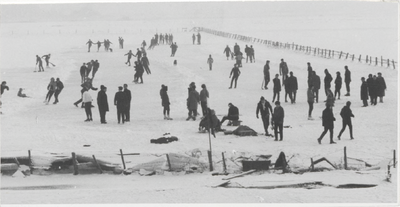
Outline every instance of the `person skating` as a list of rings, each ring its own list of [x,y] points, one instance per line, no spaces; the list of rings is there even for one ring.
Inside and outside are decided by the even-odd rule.
[[[231,83],[229,89],[231,89],[233,84],[234,81],[235,83],[235,88],[237,87],[237,83],[238,77],[239,77],[241,73],[239,69],[237,64],[235,64],[231,71],[229,78],[231,78],[232,76]]]
[[[322,116],[322,125],[324,128],[324,130],[320,136],[317,140],[320,145],[321,143],[321,141],[327,132],[328,130],[330,133],[330,144],[337,144],[333,141],[333,137],[334,121],[336,120],[333,114],[332,107],[327,103],[326,102],[326,107],[323,111]]]
[[[1,96],[3,94],[6,89],[7,89],[8,92],[9,88],[9,86],[8,88],[7,83],[6,81],[2,81],[1,86]]]
[[[135,56],[137,57],[137,60],[139,63],[142,57],[142,51],[138,48],[137,47],[137,51]]]
[[[233,48],[234,50],[234,55],[236,56],[240,51],[240,47],[236,42]]]
[[[100,62],[99,64],[98,60],[95,60],[93,63],[92,80],[93,78],[94,80],[95,75],[97,72],[100,66]]]
[[[351,117],[355,117],[353,114],[351,109],[350,108],[351,102],[349,101],[347,101],[345,106],[342,109],[340,113],[340,114],[342,118],[342,128],[338,136],[339,141],[341,137],[341,136],[344,131],[347,125],[349,128],[350,134],[350,138],[351,140],[354,139],[353,134]]]
[[[88,78],[90,73],[92,70],[94,61],[92,60],[85,65],[87,65],[86,70],[86,72],[85,77]]]
[[[93,44],[97,44],[97,52],[99,52],[99,50],[102,44],[102,42],[98,41],[95,43]]]
[[[220,123],[220,126],[222,126],[223,122],[227,120],[232,121],[238,121],[239,119],[239,111],[238,107],[235,106],[231,103],[229,103],[228,106],[229,107],[228,111],[228,115],[224,116],[223,117]]]
[[[143,84],[143,77],[144,69],[141,63],[136,61],[134,62],[135,66],[134,67],[136,72],[134,76],[135,80],[132,82],[137,83]],[[139,81],[139,78],[141,82],[137,82]]]
[[[249,52],[250,48],[249,49],[248,45],[245,45],[245,47],[244,51],[246,55],[246,63],[248,63],[249,57],[251,60],[250,55],[250,50]]]
[[[284,84],[286,79],[288,76],[289,70],[287,64],[284,60],[285,59],[281,59],[281,62],[279,66],[279,73],[282,77],[282,85]]]
[[[251,63],[255,62],[255,52],[253,46],[251,45],[249,50],[250,60]]]
[[[210,53],[208,60],[207,58],[207,63],[209,66],[210,72],[212,70],[213,58],[212,58]]]
[[[274,79],[273,80],[273,98],[272,102],[275,102],[275,99],[276,97],[278,102],[280,98],[280,96],[281,86],[279,76],[279,74],[276,74]]]
[[[167,92],[168,90],[168,86],[162,85],[161,86],[160,94],[161,100],[161,104],[163,108],[164,121],[165,120],[172,120],[172,118],[170,118],[170,104],[169,97]]]
[[[281,106],[279,101],[276,101],[275,104],[274,112],[272,116],[274,131],[275,136],[275,140],[273,141],[278,141],[278,132],[280,135],[280,137],[279,141],[283,141],[283,130],[284,114],[284,110]]]
[[[313,87],[314,94],[315,98],[317,104],[318,102],[319,95],[319,91],[321,84],[320,77],[317,75],[315,71],[313,71],[312,83]]]
[[[361,107],[367,107],[368,105],[368,86],[367,82],[366,82],[364,77],[362,77],[361,80],[362,81],[360,93],[361,100],[363,101],[363,106]]]
[[[238,67],[242,67],[242,59],[244,59],[243,56],[242,52],[238,51],[240,52],[235,53],[236,63],[238,66]]]
[[[145,48],[146,46],[147,45],[145,40],[143,40],[142,44],[141,42],[141,47]]]
[[[149,67],[150,64],[148,59],[146,53],[144,53],[142,59],[141,58],[141,63],[147,74],[151,74],[151,71]]]
[[[289,78],[286,78],[283,84],[285,92],[285,103],[289,102],[287,100],[287,96],[289,96],[291,103],[293,102],[292,99],[293,99],[291,91],[290,81]]]
[[[58,97],[62,90],[63,90],[64,86],[64,85],[60,79],[58,78],[56,78],[56,89],[54,94],[55,100],[53,103],[53,104],[57,104],[59,101]]]
[[[270,62],[271,61],[267,60],[265,65],[264,66],[263,75],[264,73],[264,89],[268,89],[268,87],[267,87],[270,81],[270,71],[269,73],[270,68],[269,64]]]
[[[351,77],[351,73],[349,69],[348,70],[348,66],[343,67],[345,68],[345,70],[344,81],[346,85],[346,89],[347,93],[346,92],[345,96],[350,96],[350,87]]]
[[[200,97],[199,93],[196,91],[196,87],[194,84],[189,87],[189,95],[187,101],[188,111],[189,109],[187,121],[191,119],[196,120],[196,116],[198,115],[197,111],[198,105],[200,102]]]
[[[270,113],[273,114],[272,107],[268,101],[267,101],[262,95],[258,104],[257,103],[256,116],[258,120],[259,118],[259,114],[260,112],[261,116],[265,133],[265,136],[272,136],[268,131],[270,117]]]
[[[231,50],[227,44],[226,49],[225,47],[223,54],[224,52],[227,58],[228,61],[229,59],[229,57],[231,54],[232,53]]]
[[[44,70],[41,58],[37,55],[36,56],[36,64],[38,67],[39,71],[37,72],[44,72]]]
[[[292,104],[296,103],[296,96],[298,88],[298,84],[297,79],[294,75],[293,77],[293,73],[291,70],[290,75],[291,76],[287,78],[290,90],[289,90],[291,101]],[[286,88],[286,85],[285,86]]]
[[[308,86],[309,88],[311,84],[312,86],[313,71],[312,67],[310,62],[307,62],[307,68],[308,74],[307,78],[308,76],[308,82],[307,80],[308,84]]]
[[[172,43],[170,47],[171,49],[171,57],[174,57],[178,47],[176,43],[177,42],[173,43]]]
[[[131,66],[131,62],[130,61],[133,55],[134,56],[135,56],[132,52],[130,49],[129,52],[123,56],[129,56],[126,58],[128,58],[126,63],[124,64],[128,64],[129,63],[128,67],[129,66]]]
[[[94,87],[93,88],[92,81],[90,78],[86,78],[85,82],[82,84],[81,85],[82,89],[81,90],[81,97],[86,89],[87,91],[91,89],[96,91],[97,90],[99,89]],[[82,102],[82,96],[81,99],[80,99],[73,104],[77,107],[78,107],[78,104]],[[84,104],[83,102],[81,107],[84,108]]]
[[[124,101],[125,101],[124,108],[125,118],[125,122],[130,122],[130,115],[131,99],[132,99],[131,92],[128,88],[128,85],[126,84],[123,85],[124,89],[125,98]]]
[[[86,76],[87,66],[86,68],[86,63],[82,63],[84,64],[80,67],[81,82],[83,84],[85,82]]]
[[[324,71],[325,75],[324,82],[324,88],[326,96],[328,95],[328,89],[332,88],[331,87],[331,82],[333,79],[331,75],[328,70],[329,69],[325,69]]]
[[[87,118],[85,121],[86,122],[93,121],[92,116],[92,112],[91,110],[92,106],[92,102],[93,100],[88,90],[89,89],[84,89],[83,96],[82,94],[83,99],[82,97],[83,100],[82,100],[84,104],[85,111]]]
[[[90,38],[89,40],[86,44],[88,45],[88,52],[90,52],[91,47],[93,43]]]
[[[335,100],[333,93],[331,90],[332,89],[327,89],[326,94],[327,92],[327,97],[326,104],[327,104],[332,107],[334,106]]]
[[[342,78],[340,72],[335,73],[337,74],[336,78],[334,84],[335,82],[335,89],[334,96],[336,100],[336,96],[338,95],[338,100],[340,100],[340,93],[341,95],[340,91],[342,86]]]
[[[192,37],[193,45],[195,44],[196,35],[193,33]]]
[[[98,93],[97,99],[97,103],[99,110],[101,124],[107,124],[106,119],[106,112],[109,111],[108,99],[107,96],[106,91],[107,93],[107,87],[106,87],[103,85],[101,85],[100,88],[101,89]]]
[[[46,67],[49,67],[49,61],[51,54],[47,54],[49,55],[43,55],[42,58],[44,58],[46,63]]]
[[[49,103],[51,98],[53,95],[57,87],[57,85],[54,78],[52,77],[50,80],[50,82],[47,87],[48,93],[47,92],[46,97],[44,103],[48,104]]]
[[[200,101],[202,109],[203,117],[205,117],[205,114],[206,116],[208,106],[207,103],[209,97],[209,93],[207,89],[205,84],[203,84],[201,85],[202,89],[200,92]]]
[[[121,86],[118,87],[118,92],[116,92],[114,99],[114,104],[117,108],[117,117],[118,123],[119,125],[122,119],[122,124],[126,123],[125,122],[125,113],[124,108],[125,110],[125,105],[126,101],[125,100],[126,98],[124,92],[122,91],[123,87]]]
[[[309,86],[311,87],[308,87],[307,94],[307,101],[309,106],[308,115],[308,120],[313,120],[312,115],[314,100],[315,95],[314,97],[314,95],[313,86]]]
[[[378,72],[378,77],[376,78],[377,90],[377,96],[380,98],[379,102],[382,103],[383,103],[383,96],[385,96],[386,84],[381,72]]]
[[[197,37],[197,41],[199,46],[201,43],[201,36],[199,32],[198,32]]]

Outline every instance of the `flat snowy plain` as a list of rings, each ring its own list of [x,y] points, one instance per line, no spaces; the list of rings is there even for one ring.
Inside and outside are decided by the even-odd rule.
[[[198,147],[202,153],[201,160],[207,163],[208,134],[198,133],[198,121],[186,121],[187,113],[186,105],[187,89],[190,82],[196,82],[198,92],[202,83],[206,84],[210,94],[209,105],[221,117],[227,113],[229,101],[239,107],[242,123],[261,133],[263,129],[261,120],[256,118],[255,112],[260,95],[272,102],[272,82],[267,90],[260,90],[264,61],[270,60],[271,76],[278,73],[279,60],[283,57],[299,82],[296,104],[284,103],[285,124],[292,127],[284,129],[284,141],[276,142],[263,136],[241,137],[217,133],[217,138],[212,138],[213,159],[216,165],[215,173],[221,171],[221,151],[229,159],[240,153],[247,155],[271,154],[274,162],[282,150],[291,159],[290,165],[301,168],[309,168],[311,159],[325,157],[337,164],[343,163],[343,148],[347,146],[347,155],[381,167],[372,171],[339,170],[301,174],[256,173],[230,181],[246,186],[262,186],[315,181],[333,185],[353,183],[376,184],[375,188],[343,189],[322,186],[316,189],[291,188],[273,189],[210,188],[225,176],[213,176],[208,172],[183,175],[171,174],[149,176],[97,174],[83,175],[41,175],[1,177],[1,204],[143,204],[268,203],[272,205],[310,203],[339,205],[373,203],[380,206],[391,206],[397,204],[397,168],[392,170],[392,183],[385,181],[387,168],[394,150],[398,151],[398,69],[370,65],[356,61],[323,58],[291,50],[270,48],[259,44],[224,38],[202,32],[202,45],[192,45],[192,32],[183,32],[182,28],[204,27],[258,38],[324,48],[353,53],[393,59],[398,62],[398,5],[391,3],[359,2],[302,2],[224,3],[191,4],[164,3],[170,17],[163,20],[135,20],[134,10],[130,14],[133,18],[128,21],[56,21],[36,22],[1,22],[0,55],[1,81],[6,81],[10,89],[2,94],[1,137],[1,157],[26,156],[29,149],[33,156],[69,155],[73,152],[120,164],[119,149],[127,153],[141,153],[141,156],[126,156],[127,167],[157,158],[154,154],[173,153],[183,154]],[[314,105],[313,121],[307,120],[308,105],[306,101],[307,61],[323,80],[323,71],[326,67],[334,77],[337,70],[344,74],[344,65],[348,66],[352,73],[351,96],[347,97],[343,86],[341,99],[336,101],[333,111],[336,118],[334,136],[338,135],[341,125],[340,111],[347,101],[352,101],[354,133],[355,140],[350,142],[348,128],[336,145],[330,145],[327,134],[320,145],[316,141],[323,129],[320,118],[325,105],[322,101]],[[97,106],[92,110],[94,121],[86,124],[84,110],[73,105],[80,96],[80,83],[79,66],[93,59],[100,62],[101,66],[94,80],[94,87],[107,86],[110,110],[107,114],[107,125],[100,124]],[[152,74],[144,76],[144,84],[132,84],[134,69],[124,64],[128,50],[135,51],[144,39],[148,44],[151,37],[156,33],[172,33],[179,47],[175,57],[170,57],[170,46],[160,44],[148,52]],[[246,44],[255,47],[256,63],[243,63],[237,89],[228,89],[230,83],[229,74],[234,62],[226,59],[223,51],[227,44],[232,48],[236,42],[243,49]],[[383,103],[363,108],[360,96],[361,78],[381,71],[388,87]],[[118,125],[113,100],[118,86],[128,83],[132,93],[131,122],[123,125]],[[65,84],[57,105],[43,103],[50,77],[59,77]],[[161,84],[168,85],[173,121],[164,121],[159,92]],[[96,51],[95,46],[89,54],[85,44],[89,38],[95,41],[110,38],[114,52]],[[45,73],[35,73],[35,55],[49,54],[53,55],[51,61],[56,67],[45,68]],[[177,136],[180,141],[162,145],[151,144],[149,140],[160,137],[165,131]],[[50,190],[2,190],[29,186],[55,186]],[[33,98],[20,98],[16,95],[19,88],[25,88],[25,93]],[[210,53],[214,59],[213,71],[208,70],[207,59]],[[117,40],[121,35],[125,40],[124,50],[117,47]],[[191,19],[181,15],[183,10],[193,10]],[[95,4],[89,11],[105,8]],[[359,168],[359,163],[351,161],[350,166]],[[96,99],[98,91],[91,91],[92,98]],[[235,166],[230,164],[227,171],[233,172]],[[12,9],[1,5],[1,12]],[[320,100],[324,100],[324,92],[320,91]],[[109,9],[115,12],[116,3]],[[171,64],[176,58],[178,66]],[[236,128],[224,126],[228,131]],[[128,11],[126,5],[121,14]]]

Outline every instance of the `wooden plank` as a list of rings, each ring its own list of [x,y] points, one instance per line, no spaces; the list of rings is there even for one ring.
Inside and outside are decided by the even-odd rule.
[[[228,180],[243,176],[249,174],[250,174],[256,171],[257,170],[252,169],[254,170],[250,170],[237,175],[225,178],[222,178],[222,180]]]
[[[222,187],[230,183],[230,180],[226,180],[228,181],[225,181],[216,185],[210,187],[216,188],[217,187]]]

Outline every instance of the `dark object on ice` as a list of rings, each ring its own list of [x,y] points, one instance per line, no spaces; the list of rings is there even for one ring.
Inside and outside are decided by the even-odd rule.
[[[1,164],[1,174],[3,175],[7,175],[11,176],[18,170],[19,166],[18,164],[14,163],[9,163],[5,164]]]
[[[240,126],[242,121],[240,120],[231,120],[233,121],[229,121],[227,125],[228,126]]]
[[[279,155],[279,156],[275,163],[275,169],[283,169],[283,172],[288,172],[287,167],[287,163],[286,158],[284,152],[281,152]]]
[[[174,141],[178,141],[178,138],[175,136],[172,136],[168,137],[161,137],[157,139],[152,139],[151,138],[150,143],[161,144],[169,143]]]
[[[240,136],[257,136],[257,132],[250,128],[250,127],[243,125],[241,126],[240,126],[236,129],[233,131],[233,134]]]
[[[177,60],[174,60],[173,63],[175,65],[177,65]]]
[[[243,169],[243,171],[246,171],[254,169],[255,170],[269,170],[269,166],[271,163],[271,161],[269,160],[265,160],[261,161],[242,161]]]

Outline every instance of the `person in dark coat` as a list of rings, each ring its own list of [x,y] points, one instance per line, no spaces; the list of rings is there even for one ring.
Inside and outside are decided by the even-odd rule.
[[[272,102],[274,102],[276,97],[277,97],[277,101],[279,101],[280,97],[281,86],[279,76],[279,74],[276,74],[274,79],[273,80],[273,89],[274,95],[273,93],[273,98]]]
[[[368,105],[368,86],[367,82],[366,82],[364,77],[362,77],[361,80],[362,81],[361,90],[360,95],[361,93],[361,99],[363,102],[363,106],[361,107],[367,107]]]
[[[221,121],[220,126],[222,125],[225,120],[235,121],[239,120],[239,109],[231,103],[228,104],[229,109],[228,110],[228,114],[227,116],[223,116],[222,120]]]
[[[321,143],[321,141],[329,129],[330,135],[330,144],[337,144],[333,141],[333,137],[334,121],[336,120],[333,114],[332,108],[327,102],[326,107],[323,111],[322,116],[322,125],[324,128],[324,130],[320,136],[317,140],[320,145]]]
[[[334,84],[335,82],[335,90],[334,94],[335,100],[337,95],[338,95],[338,100],[340,100],[340,92],[342,85],[342,80],[340,72],[335,73],[337,74],[336,78]]]
[[[289,86],[289,94],[290,92],[289,97],[291,98],[291,102],[292,104],[296,103],[296,96],[298,88],[298,84],[297,79],[294,75],[293,77],[293,73],[291,70],[290,75],[291,76],[287,78]]]
[[[191,119],[196,120],[196,116],[198,115],[197,109],[200,102],[200,96],[196,89],[196,87],[195,85],[191,85],[189,89],[189,95],[187,101],[188,111],[189,109],[187,121]]]
[[[161,95],[162,104],[163,108],[164,120],[172,120],[172,118],[170,118],[170,106],[169,97],[167,93],[168,89],[168,86],[162,85],[161,84],[160,97]]]
[[[196,35],[193,33],[192,37],[193,45],[195,44]]]
[[[39,57],[41,56],[36,55],[36,65],[38,65],[38,67],[39,71],[37,72],[42,72],[43,71],[44,73],[44,70],[41,58]]]
[[[143,77],[144,69],[141,63],[136,61],[134,62],[135,66],[134,66],[136,73],[135,71],[134,80],[133,82],[135,83],[139,83],[142,84],[143,82]],[[138,82],[140,78],[141,82]]]
[[[233,48],[234,50],[234,55],[236,56],[240,51],[240,46],[238,45],[237,44],[236,42]]]
[[[106,112],[109,111],[109,107],[108,103],[107,94],[106,95],[107,88],[103,85],[101,85],[100,88],[101,89],[98,93],[97,100],[97,104],[99,109],[100,117],[101,124],[107,124],[106,119]]]
[[[307,62],[308,79],[308,86],[309,88],[311,83],[312,85],[312,81],[311,80],[313,76],[313,70],[310,62]]]
[[[97,44],[97,52],[99,52],[99,50],[103,42],[97,41],[97,43],[93,43],[93,44]]]
[[[93,78],[94,80],[94,77],[98,70],[100,66],[100,62],[99,64],[98,60],[95,60],[93,63],[92,80]]]
[[[139,63],[142,57],[142,51],[138,48],[137,47],[137,52],[135,56],[137,57],[137,60]]]
[[[351,77],[351,73],[349,69],[348,70],[348,66],[343,67],[345,68],[344,83],[345,81],[347,93],[346,92],[345,96],[350,96],[350,87]]]
[[[176,43],[177,42],[173,43],[172,43],[170,47],[171,49],[171,57],[174,57],[178,47]]]
[[[331,88],[331,82],[333,79],[331,75],[328,70],[329,69],[325,69],[324,71],[325,75],[324,82],[324,88],[326,96],[328,95],[328,91],[327,90]]]
[[[199,32],[198,32],[197,37],[197,41],[199,46],[201,43],[201,36]]]
[[[246,62],[247,64],[250,56],[250,49],[247,44],[246,46],[245,44],[245,48],[244,51],[246,55]]]
[[[269,81],[270,83],[270,71],[269,73],[270,68],[269,64],[270,62],[271,61],[267,60],[265,65],[264,66],[263,75],[264,73],[264,89],[268,89],[268,86],[267,88]]]
[[[331,107],[333,107],[335,102],[335,99],[332,91],[330,90],[332,89],[327,89],[327,95],[326,104],[327,104]]]
[[[340,114],[342,118],[342,128],[338,136],[339,141],[340,139],[340,138],[346,127],[347,126],[349,127],[350,133],[350,138],[351,140],[354,139],[353,134],[352,126],[351,117],[355,117],[353,114],[351,109],[350,108],[351,102],[349,101],[347,101],[345,106],[342,109],[340,113]]]
[[[283,85],[285,90],[285,103],[289,102],[287,100],[287,99],[288,94],[291,101],[292,104],[292,96],[290,84],[289,78],[286,78]]]
[[[284,84],[286,79],[288,76],[289,70],[287,64],[284,60],[285,59],[281,59],[281,62],[279,66],[279,74],[282,75],[282,84]]]
[[[260,112],[264,128],[265,134],[265,136],[271,136],[268,131],[270,115],[271,112],[271,114],[273,113],[272,108],[269,102],[268,102],[262,95],[258,104],[257,103],[256,116],[258,120]]]
[[[92,70],[94,61],[92,60],[86,64],[87,66],[85,76],[86,77],[88,78],[90,73]]]
[[[210,131],[210,132],[214,137],[215,139],[215,132],[221,131],[220,125],[220,121],[215,114],[215,111],[209,108],[207,110],[206,116],[200,121],[199,126],[199,131],[201,131],[205,130]]]
[[[307,101],[309,105],[308,116],[308,120],[313,120],[311,115],[312,115],[314,101],[314,97],[313,86],[310,86],[307,91]]]
[[[149,67],[150,64],[148,58],[147,59],[147,54],[144,53],[142,58],[141,59],[141,63],[147,74],[151,74],[151,71]]]
[[[60,79],[58,78],[56,78],[56,89],[54,94],[55,100],[53,104],[57,104],[59,101],[58,97],[62,90],[63,90],[64,86]]]
[[[126,58],[128,58],[126,63],[124,64],[128,64],[129,63],[128,67],[129,66],[131,66],[131,62],[130,61],[132,57],[132,56],[136,56],[131,52],[133,51],[129,50],[130,51],[123,56],[129,56]]]
[[[282,141],[283,139],[283,130],[284,114],[284,110],[281,106],[279,101],[276,101],[275,104],[274,112],[272,116],[273,123],[275,136],[275,140],[273,141],[278,141],[278,133],[280,134],[280,138],[279,141]]]
[[[131,92],[128,88],[128,86],[129,85],[125,84],[122,86],[124,87],[124,91],[123,91],[125,95],[125,102],[124,106],[125,106],[124,110],[125,116],[125,122],[130,122],[130,113],[131,103],[132,95],[131,97]]]
[[[49,55],[43,55],[42,58],[44,58],[46,63],[46,67],[49,67],[49,61],[51,54],[47,54]]]
[[[46,97],[44,103],[48,104],[55,91],[56,91],[57,85],[53,77],[50,80],[50,82],[47,87],[48,91],[48,94],[47,92]]]
[[[124,109],[125,109],[126,100],[125,93],[121,90],[123,90],[123,87],[121,86],[118,87],[119,91],[115,94],[114,101],[114,105],[118,106],[117,107],[117,115],[118,123],[119,125],[122,119],[122,124],[126,123],[125,122],[125,113]]]
[[[238,76],[239,77],[241,73],[237,64],[235,64],[231,71],[229,78],[231,78],[232,76],[231,83],[229,89],[233,88],[232,87],[234,81],[235,83],[235,89],[237,85]]]
[[[86,70],[87,70],[86,63],[82,63],[84,64],[80,67],[81,83],[83,84],[85,82]]]
[[[383,103],[383,96],[385,96],[386,84],[384,78],[383,78],[381,73],[379,71],[378,73],[378,77],[376,79],[377,87],[378,85],[377,91],[377,95],[380,99],[379,103]]]
[[[90,39],[89,40],[86,44],[88,45],[88,52],[90,52],[90,49],[93,43]]]
[[[320,78],[316,73],[314,70],[313,73],[312,82],[314,94],[316,101],[316,103],[318,103],[319,91],[321,84]]]
[[[242,62],[243,56],[242,52],[239,51],[239,52],[235,54],[236,63],[238,67],[242,67]]]
[[[375,78],[373,78],[372,74],[369,74],[368,79],[366,80],[368,87],[368,93],[370,97],[370,104],[372,105],[376,105],[377,101],[376,98],[377,100],[377,91],[378,89]]]
[[[209,96],[209,93],[205,84],[203,84],[201,85],[202,89],[200,92],[200,100],[202,109],[203,117],[205,116],[208,110],[208,106],[207,104]]]
[[[224,52],[227,58],[228,61],[229,59],[229,57],[231,54],[232,53],[231,50],[227,44],[226,49],[225,47],[223,54]]]

